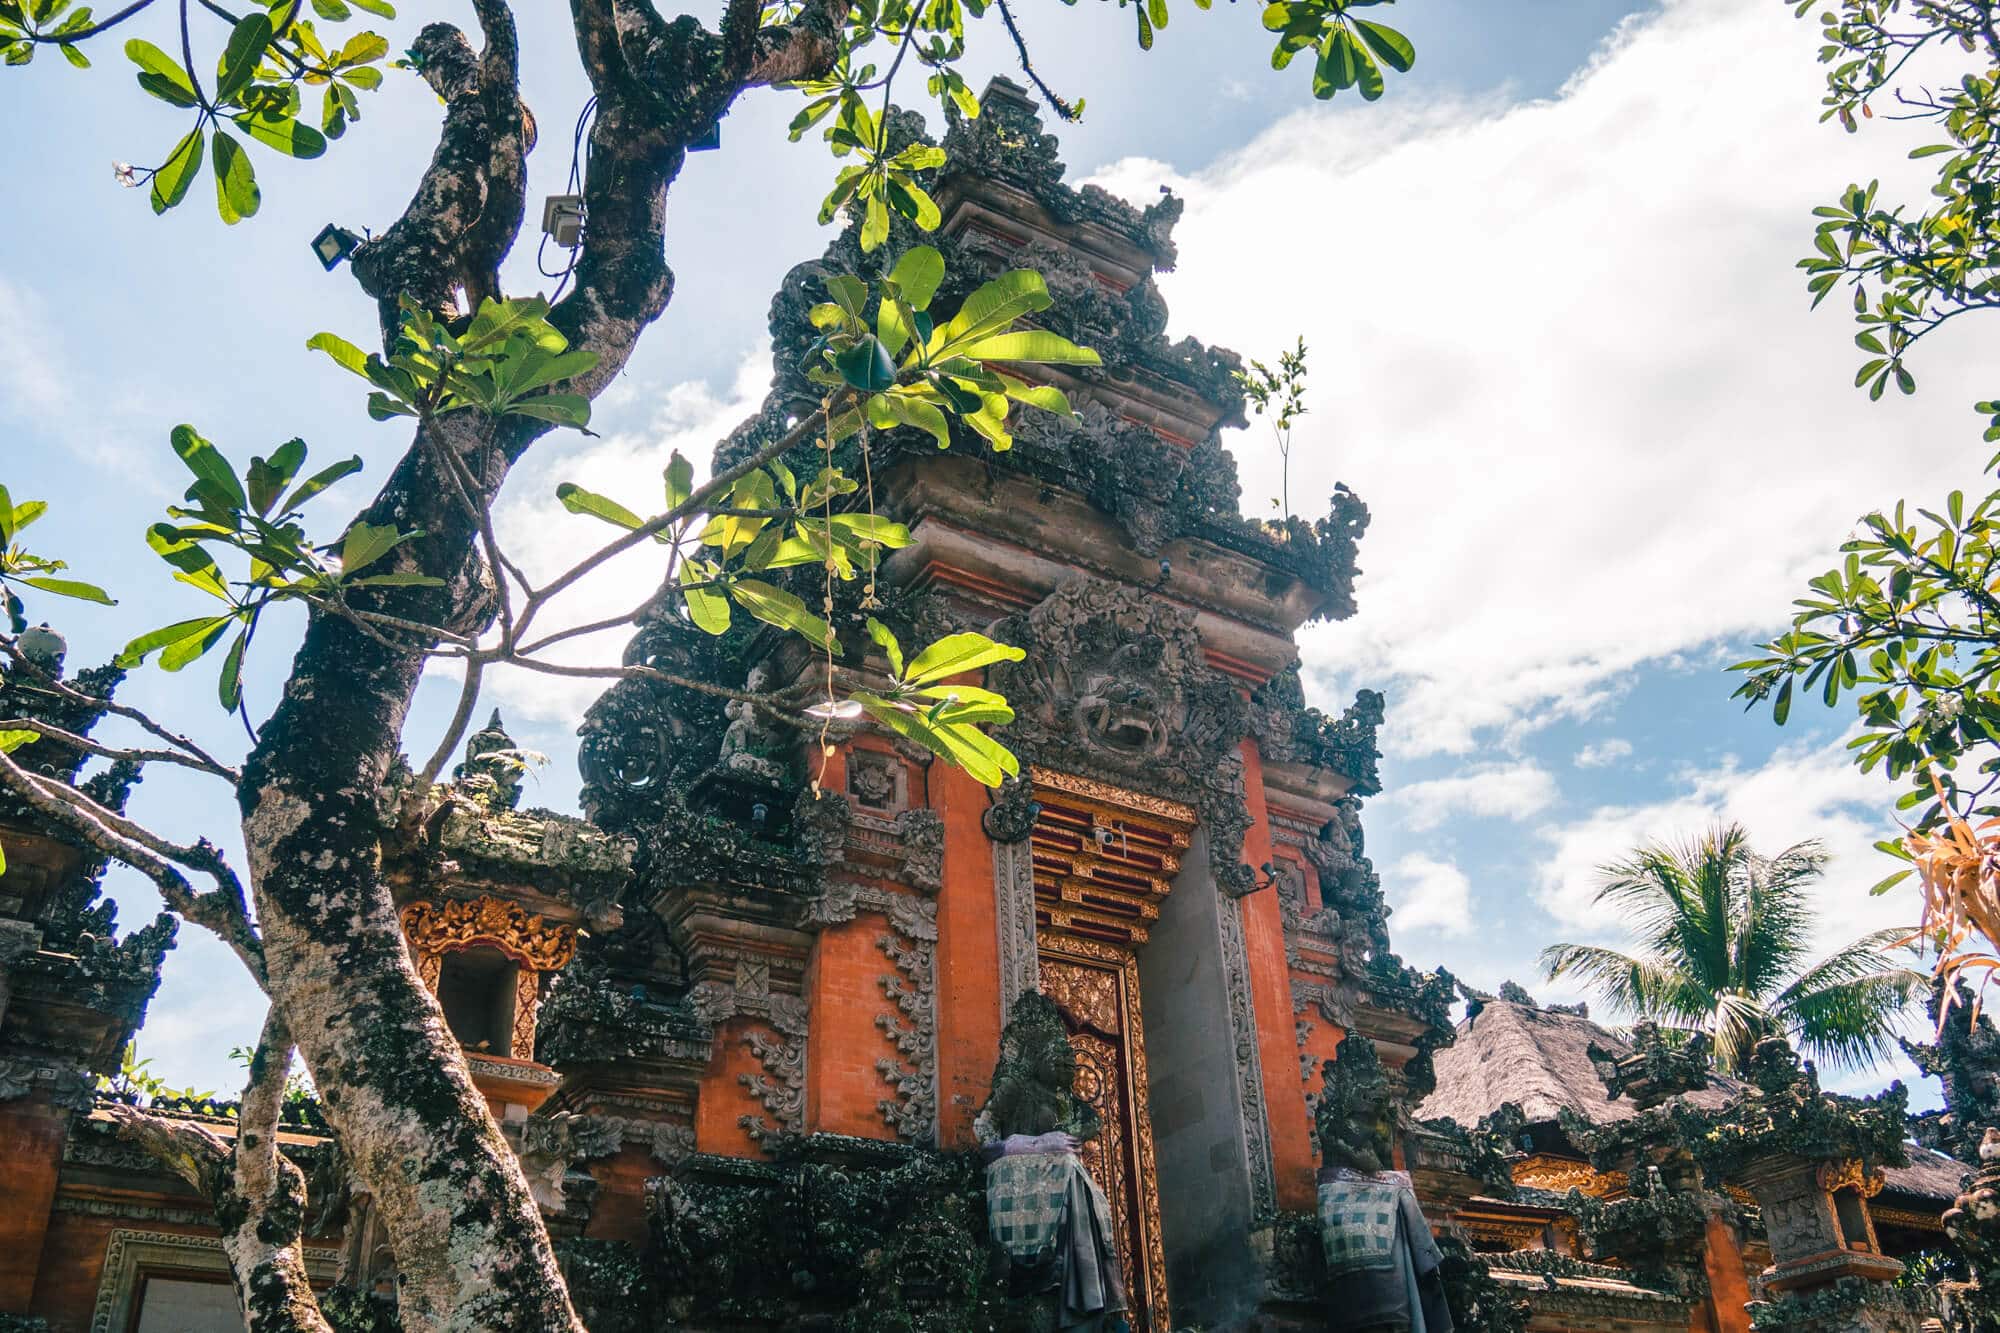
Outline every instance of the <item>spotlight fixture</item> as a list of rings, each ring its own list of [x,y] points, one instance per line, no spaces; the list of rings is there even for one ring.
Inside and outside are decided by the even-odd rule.
[[[363,242],[363,237],[330,222],[312,239],[311,248],[325,270],[330,271],[348,258]]]
[[[568,249],[575,249],[581,242],[584,219],[583,195],[578,194],[559,194],[546,197],[541,229],[559,246]]]

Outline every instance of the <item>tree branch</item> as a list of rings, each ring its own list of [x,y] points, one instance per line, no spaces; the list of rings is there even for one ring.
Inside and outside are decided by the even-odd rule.
[[[141,872],[157,885],[169,910],[210,930],[231,947],[262,986],[266,978],[262,944],[249,917],[241,883],[216,846],[204,839],[189,847],[173,844],[95,801],[75,787],[28,772],[9,755],[0,752],[0,784],[15,792],[34,809],[81,837],[95,849]],[[211,892],[197,892],[175,862],[211,876],[218,887]]]
[[[45,739],[57,742],[66,747],[101,757],[141,764],[152,762],[172,764],[219,777],[232,783],[240,780],[240,774],[232,769],[218,767],[177,750],[135,749],[108,746],[84,736],[52,725],[44,720],[30,717],[0,718],[0,730],[32,730]]]
[[[21,651],[10,636],[0,635],[0,650],[10,661],[10,674],[26,674],[38,687],[56,694],[66,701],[98,712],[122,717],[138,725],[156,738],[197,759],[211,771],[228,776],[232,781],[241,779],[236,770],[220,762],[189,738],[168,730],[142,711],[109,698],[84,694],[33,662]]]
[[[307,1196],[303,1172],[280,1153],[278,1131],[292,1053],[291,1039],[275,1009],[268,1013],[241,1101],[234,1144],[206,1126],[115,1103],[102,1107],[121,1137],[140,1146],[184,1179],[214,1208],[249,1333],[332,1333],[313,1296],[301,1245]]]

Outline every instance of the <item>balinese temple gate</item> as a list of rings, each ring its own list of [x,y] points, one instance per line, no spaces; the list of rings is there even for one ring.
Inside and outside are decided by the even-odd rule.
[[[996,793],[886,733],[849,727],[822,757],[813,741],[698,693],[625,681],[606,694],[584,724],[587,811],[598,824],[638,839],[637,923],[582,956],[618,986],[685,994],[714,1034],[713,1058],[658,1102],[703,1153],[753,1158],[775,1133],[968,1147],[1010,1004],[1031,987],[1058,1001],[1078,1057],[1077,1088],[1105,1123],[1086,1160],[1113,1205],[1118,1251],[1148,1328],[1214,1321],[1258,1297],[1255,1219],[1313,1203],[1309,1097],[1343,1030],[1358,1027],[1398,1066],[1442,1035],[1443,1002],[1387,952],[1379,890],[1361,852],[1356,799],[1374,792],[1379,697],[1364,692],[1338,721],[1303,706],[1293,633],[1306,621],[1351,615],[1355,551],[1368,511],[1343,489],[1317,522],[1245,520],[1222,428],[1244,424],[1235,357],[1188,339],[1170,343],[1153,272],[1172,266],[1173,197],[1139,211],[1094,188],[1072,189],[1026,97],[1001,80],[977,120],[952,125],[936,195],[945,216],[936,240],[948,261],[940,310],[1006,267],[1039,270],[1055,299],[1046,324],[1101,354],[1105,368],[1050,373],[1078,414],[1017,413],[1012,450],[995,454],[972,436],[943,453],[922,433],[876,433],[845,466],[871,475],[875,506],[914,534],[869,580],[835,590],[843,644],[866,644],[862,618],[874,614],[910,644],[976,628],[1027,653],[986,673],[1018,713],[998,734],[1023,759],[1023,775]],[[766,408],[718,451],[718,468],[744,455],[818,403],[799,363],[826,274],[862,267],[851,229],[817,262],[794,269],[772,309],[777,372]],[[742,634],[711,641],[664,611],[636,639],[627,660],[773,689],[819,667],[789,646]],[[595,1080],[576,1078],[557,1097],[567,1110],[599,1106]]]

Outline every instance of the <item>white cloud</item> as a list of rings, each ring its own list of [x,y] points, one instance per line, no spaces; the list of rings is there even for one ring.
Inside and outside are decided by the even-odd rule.
[[[676,449],[695,463],[697,479],[706,474],[713,447],[761,406],[771,375],[768,351],[746,355],[723,393],[702,381],[680,382],[663,391],[647,427],[597,438],[551,436],[514,472],[495,512],[496,533],[505,549],[536,582],[546,581],[616,535],[615,530],[594,519],[568,513],[553,496],[557,485],[567,481],[617,500],[639,513],[659,512],[664,469]],[[534,625],[534,635],[602,620],[636,609],[658,588],[665,569],[665,548],[646,543],[606,563],[567,592]],[[576,722],[609,683],[599,678],[567,678],[512,669],[498,674],[490,685],[509,713],[531,721]],[[631,630],[621,626],[561,643],[536,656],[567,664],[616,665]],[[582,441],[568,449],[557,446],[572,437]]]
[[[1828,949],[1878,927],[1908,923],[1915,905],[1907,893],[1871,898],[1868,890],[1894,867],[1872,845],[1897,831],[1889,812],[1894,789],[1878,774],[1864,774],[1852,765],[1843,739],[1820,745],[1802,744],[1781,748],[1760,766],[1746,769],[1731,759],[1713,768],[1682,770],[1673,781],[1674,792],[1653,803],[1601,807],[1577,819],[1548,826],[1539,831],[1547,852],[1539,867],[1534,896],[1565,931],[1602,939],[1622,939],[1623,924],[1594,904],[1597,868],[1648,842],[1688,839],[1717,822],[1742,823],[1756,848],[1769,854],[1808,837],[1821,840],[1831,859],[1817,891],[1818,945]]]
[[[1463,936],[1471,931],[1470,879],[1451,861],[1413,852],[1399,859],[1390,869],[1386,881],[1392,905],[1394,927],[1401,934],[1428,929],[1449,936]]]
[[[1619,759],[1630,756],[1633,752],[1633,744],[1621,738],[1613,737],[1599,743],[1587,744],[1578,751],[1573,761],[1577,767],[1594,768],[1610,766]]]
[[[1979,347],[1962,337],[1925,348],[1919,396],[1870,406],[1852,391],[1852,327],[1838,308],[1810,314],[1794,260],[1810,248],[1811,209],[1854,179],[1912,180],[1910,128],[1877,121],[1854,137],[1817,123],[1822,88],[1815,29],[1780,6],[1729,0],[1667,0],[1658,14],[1627,24],[1557,98],[1526,104],[1415,99],[1292,115],[1199,175],[1172,181],[1187,200],[1177,271],[1163,280],[1176,328],[1261,356],[1302,332],[1310,348],[1311,401],[1292,450],[1291,496],[1324,496],[1345,480],[1372,505],[1357,620],[1309,630],[1303,648],[1315,689],[1334,699],[1361,683],[1391,693],[1389,746],[1401,753],[1461,752],[1603,706],[1637,665],[1778,627],[1804,578],[1828,566],[1854,517],[1906,494],[1926,497],[1975,480],[1982,458],[1968,405],[1983,393]],[[1259,428],[1235,437],[1250,510],[1279,492],[1275,451]],[[1171,173],[1156,163],[1128,159],[1097,178],[1130,198],[1148,198]]]
[[[56,357],[49,348],[55,322],[31,291],[0,277],[0,415],[22,419],[54,417],[64,410],[71,398],[68,382]]]
[[[1478,765],[1450,777],[1419,782],[1393,789],[1381,802],[1393,806],[1402,827],[1419,832],[1440,827],[1465,817],[1501,817],[1517,820],[1529,818],[1555,803],[1558,793],[1553,777],[1534,761]]]

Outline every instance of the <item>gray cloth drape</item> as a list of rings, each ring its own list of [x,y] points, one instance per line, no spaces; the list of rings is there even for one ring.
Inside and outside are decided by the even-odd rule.
[[[1327,1306],[1335,1333],[1454,1333],[1440,1278],[1442,1256],[1414,1196],[1406,1172],[1385,1172],[1369,1175],[1342,1169],[1322,1171],[1319,1187],[1319,1213],[1329,1281]]]

